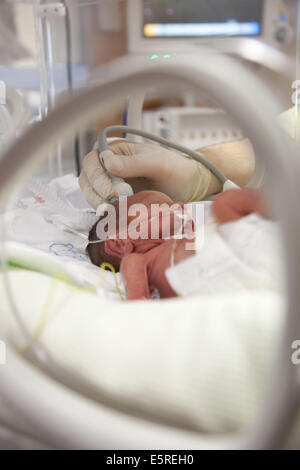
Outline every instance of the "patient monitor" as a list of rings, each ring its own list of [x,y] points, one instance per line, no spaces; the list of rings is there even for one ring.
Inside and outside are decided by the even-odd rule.
[[[226,43],[232,47],[233,53],[240,38],[255,38],[262,42],[277,48],[285,48],[293,38],[292,9],[296,2],[292,1],[264,0],[253,0],[249,2],[242,2],[238,0],[227,0],[226,2],[217,0],[207,0],[199,2],[198,0],[141,0],[129,0],[128,16],[129,48],[131,52],[139,52],[177,49],[181,47],[186,48],[202,45],[207,45],[219,48]]]
[[[195,53],[199,52],[200,46],[216,49],[223,52],[237,56],[289,78],[294,77],[294,61],[293,42],[295,42],[297,27],[297,2],[293,0],[280,1],[276,0],[253,0],[249,2],[243,2],[236,0],[219,1],[215,0],[204,0],[200,2],[196,0],[128,0],[128,50],[134,54],[149,54],[151,59],[160,59],[169,58],[171,54],[177,54],[189,52]]]

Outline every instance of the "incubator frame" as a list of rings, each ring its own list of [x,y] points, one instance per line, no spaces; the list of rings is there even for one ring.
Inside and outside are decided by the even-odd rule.
[[[300,220],[298,213],[300,194],[299,182],[300,176],[298,155],[299,149],[278,127],[274,117],[277,111],[272,94],[252,75],[236,62],[217,54],[208,61],[203,58],[196,65],[193,57],[177,58],[165,63],[133,60],[127,67],[115,74],[112,66],[110,79],[102,80],[92,88],[77,93],[63,105],[58,107],[43,121],[38,123],[30,129],[5,152],[0,161],[0,201],[5,201],[12,189],[28,176],[41,157],[56,140],[68,136],[81,125],[82,116],[87,116],[91,119],[99,117],[99,102],[103,114],[131,94],[157,85],[164,89],[181,90],[184,86],[196,92],[200,89],[210,95],[239,122],[253,143],[258,160],[264,160],[269,178],[268,188],[274,204],[275,214],[279,216],[282,230],[286,268],[287,315],[277,356],[274,360],[274,368],[262,408],[254,424],[239,437],[221,436],[213,438],[153,423],[106,408],[57,383],[21,358],[8,346],[7,351],[7,367],[2,368],[1,397],[9,408],[13,408],[29,427],[38,431],[38,438],[57,448],[143,449],[224,448],[242,449],[249,448],[261,449],[278,447],[290,429],[299,399],[299,371],[290,361],[292,343],[300,329],[298,312],[300,301],[299,281],[300,277]],[[249,96],[248,89],[255,89],[255,101]],[[47,396],[53,398],[49,403]]]

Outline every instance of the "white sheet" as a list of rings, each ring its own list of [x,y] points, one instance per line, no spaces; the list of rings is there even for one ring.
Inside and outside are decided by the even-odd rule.
[[[104,273],[96,266],[91,263],[85,251],[87,240],[69,230],[64,224],[64,218],[54,213],[50,206],[41,199],[36,197],[27,197],[22,199],[9,211],[0,215],[0,221],[3,225],[5,233],[5,239],[16,243],[7,244],[8,254],[16,263],[28,268],[44,272],[52,276],[65,273],[68,277],[81,285],[97,287],[97,295],[104,297],[120,300],[120,296],[117,291],[115,278],[109,270]],[[49,185],[53,193],[67,201],[79,210],[83,210],[89,207],[83,199],[76,177],[71,174],[53,180]],[[121,276],[118,272],[116,276],[121,295],[126,296]],[[80,230],[82,235],[87,237],[90,226]],[[72,227],[72,221],[68,220],[68,228],[77,230],[77,226]]]

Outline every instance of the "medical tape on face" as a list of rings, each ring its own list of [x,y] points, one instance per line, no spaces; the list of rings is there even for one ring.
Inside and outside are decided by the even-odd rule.
[[[144,230],[148,234],[149,225],[153,224],[155,222],[159,222],[171,217],[172,216],[180,221],[179,226],[175,233],[173,235],[169,235],[161,238],[167,240],[175,238],[177,239],[184,238],[192,238],[193,232],[189,229],[185,234],[185,228],[189,222],[193,221],[192,214],[182,213],[182,211],[172,210],[167,209],[165,210],[161,210],[160,214],[153,216],[149,219],[144,219],[140,220],[138,226],[131,230],[130,224],[122,229],[120,227],[117,235],[114,228],[113,233],[106,232],[105,237],[99,237],[99,233],[96,232],[99,239],[89,241],[88,244],[102,243],[109,239],[126,239],[131,237],[136,238],[140,237],[136,237],[136,228],[139,227],[139,233],[143,233]],[[139,238],[145,239],[154,239],[149,237],[142,237]],[[108,224],[109,222],[109,215],[105,223]],[[107,207],[107,204],[104,204],[103,210]]]

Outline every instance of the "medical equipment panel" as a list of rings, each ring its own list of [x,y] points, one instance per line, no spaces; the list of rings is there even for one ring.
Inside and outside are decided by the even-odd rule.
[[[237,140],[243,138],[242,130],[236,124],[231,117],[222,110],[215,108],[185,107],[170,107],[154,110],[144,111],[142,117],[142,126],[145,131],[150,132],[156,135],[194,149],[216,144],[222,142]]]
[[[131,52],[138,52],[166,50],[170,51],[178,47],[187,48],[203,45],[208,45],[220,48],[224,43],[229,41],[234,52],[236,42],[242,37],[247,38],[256,38],[260,41],[276,47],[285,48],[292,40],[297,26],[293,23],[294,10],[296,6],[296,1],[258,0],[247,2],[242,2],[238,0],[231,0],[224,2],[207,0],[202,2],[195,0],[186,1],[182,0],[173,1],[169,0],[130,0],[128,13],[129,31],[129,47]]]
[[[185,2],[164,1],[150,3],[144,0],[143,31],[145,37],[204,37],[227,36],[256,36],[261,34],[262,26],[262,0],[254,0],[250,3],[242,3],[238,0],[232,0],[222,4],[215,0],[208,2],[199,2],[196,0]]]

